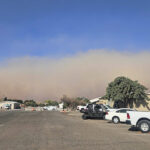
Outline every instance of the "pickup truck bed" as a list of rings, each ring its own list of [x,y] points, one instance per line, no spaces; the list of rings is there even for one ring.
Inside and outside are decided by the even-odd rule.
[[[130,123],[131,125],[136,127],[140,129],[142,131],[140,132],[146,133],[150,131],[150,112],[146,112],[134,111],[130,111],[132,112],[127,112],[127,121],[128,125]]]

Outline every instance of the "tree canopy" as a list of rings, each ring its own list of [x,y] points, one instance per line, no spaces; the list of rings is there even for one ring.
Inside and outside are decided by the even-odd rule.
[[[10,101],[17,102],[23,104],[23,100],[13,99],[9,99],[6,97],[2,100],[5,101]]]
[[[38,106],[36,102],[33,100],[25,100],[24,102],[25,106],[29,106],[34,107]]]
[[[142,85],[136,81],[132,81],[131,79],[124,77],[117,77],[113,82],[109,83],[108,88],[107,86],[105,98],[107,98],[109,100],[117,101],[121,101],[123,102],[125,107],[127,107],[129,105],[133,105],[133,103],[138,103],[136,102],[141,101],[147,99],[147,96],[145,91],[148,89],[143,85]]]
[[[60,104],[56,101],[52,100],[46,100],[45,102],[47,106],[58,106]]]
[[[74,109],[79,105],[85,105],[90,102],[89,101],[87,98],[83,97],[72,98],[65,95],[63,95],[62,99],[61,97],[61,102],[65,103],[64,104],[64,107],[67,108],[68,107]]]

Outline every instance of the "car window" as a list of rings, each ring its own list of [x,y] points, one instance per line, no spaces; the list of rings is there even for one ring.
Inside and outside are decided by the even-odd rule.
[[[136,110],[128,109],[130,110],[126,110],[129,111],[134,111]]]
[[[100,105],[96,105],[95,108],[100,109],[101,109],[101,106]]]
[[[106,109],[109,109],[104,105],[103,107]]]
[[[115,112],[119,113],[121,111],[119,110]]]
[[[87,108],[91,108],[92,105],[89,104],[87,107]]]
[[[110,109],[111,109],[113,108],[108,105],[105,105]]]
[[[125,109],[120,110],[116,111],[116,112],[121,113],[125,113],[129,110]]]

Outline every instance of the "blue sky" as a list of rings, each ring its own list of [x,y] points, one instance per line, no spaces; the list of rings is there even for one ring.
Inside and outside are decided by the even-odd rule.
[[[128,51],[137,52],[145,50],[150,51],[150,0],[0,0],[0,60],[11,57],[36,56],[63,57],[67,55],[72,55],[81,51],[87,51],[90,49],[114,49],[120,51]]]

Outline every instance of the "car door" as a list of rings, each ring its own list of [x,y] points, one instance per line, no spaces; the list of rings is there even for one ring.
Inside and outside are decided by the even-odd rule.
[[[117,113],[120,120],[120,122],[126,122],[127,118],[127,113],[128,109],[120,109],[122,110],[118,110]]]

